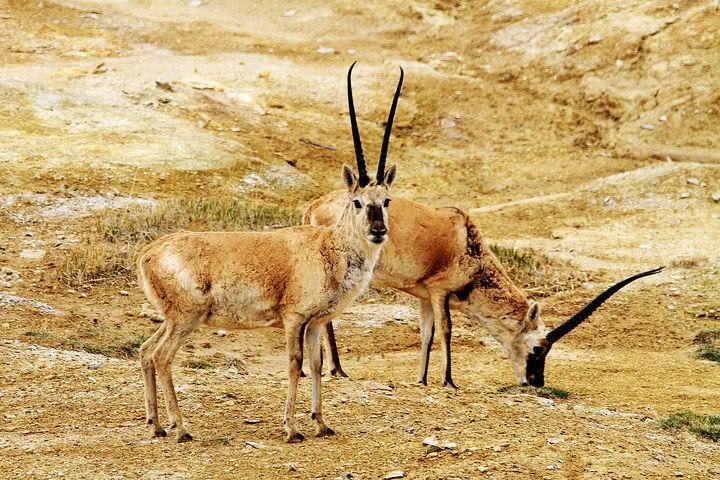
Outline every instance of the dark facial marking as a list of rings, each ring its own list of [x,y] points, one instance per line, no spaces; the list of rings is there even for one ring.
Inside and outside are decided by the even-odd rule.
[[[385,235],[387,231],[384,221],[383,212],[382,207],[375,205],[367,205],[368,222],[370,226],[370,233],[376,237],[381,237]]]
[[[544,387],[544,373],[546,357],[552,345],[544,339],[542,345],[533,347],[533,352],[529,353],[527,358],[526,375],[529,384],[534,387]]]
[[[353,200],[354,207],[357,209],[363,208],[362,207],[362,205],[360,201],[356,199],[357,200]]]

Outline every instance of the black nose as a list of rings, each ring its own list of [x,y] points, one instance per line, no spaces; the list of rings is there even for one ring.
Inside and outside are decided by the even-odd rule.
[[[370,230],[371,234],[378,237],[383,236],[387,233],[387,230],[385,226],[372,226]]]

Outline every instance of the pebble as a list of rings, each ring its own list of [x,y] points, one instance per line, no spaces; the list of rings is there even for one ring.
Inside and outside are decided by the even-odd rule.
[[[563,440],[559,438],[548,438],[546,441],[547,443],[551,445],[555,445],[559,444],[563,442]]]
[[[255,449],[260,449],[266,447],[262,444],[257,442],[249,441],[245,441],[246,448],[247,447]]]
[[[556,463],[554,464],[549,465],[545,468],[548,470],[558,470],[561,468],[559,464]]]
[[[129,291],[125,290],[122,290],[118,293],[122,296],[127,296],[129,295]]]
[[[404,471],[396,470],[397,471],[392,471],[387,474],[383,477],[384,479],[385,480],[390,480],[402,478],[406,477]]]
[[[681,199],[685,199],[690,197],[690,194],[687,192],[683,192],[680,195],[680,197]]]
[[[40,249],[26,249],[20,252],[20,257],[23,258],[33,260],[37,260],[42,259],[45,255],[47,251]]]
[[[641,129],[650,130],[654,130],[655,128],[655,126],[651,124],[641,124],[640,127]]]
[[[267,79],[269,78],[271,74],[269,70],[262,70],[258,72],[257,76],[261,79]]]
[[[215,332],[215,336],[216,335],[220,337],[224,337],[228,335],[228,332],[225,330],[219,330]]]
[[[286,17],[291,17],[296,15],[297,11],[295,10],[288,10],[284,12],[283,11],[283,16]]]
[[[450,118],[445,118],[441,119],[440,124],[441,128],[446,129],[456,128],[456,123],[454,119]]]
[[[8,323],[4,323],[0,326],[2,326],[2,328],[9,328],[10,326],[10,324]]]
[[[602,35],[598,34],[594,34],[589,37],[587,43],[590,45],[600,43],[603,39],[604,38]]]
[[[687,184],[694,185],[700,185],[700,181],[696,178],[692,177],[686,180]]]
[[[478,467],[479,472],[483,473],[487,473],[490,470],[489,467],[485,466],[486,465],[482,465]]]
[[[666,115],[662,115],[659,117],[659,121],[662,122],[666,122],[668,118],[667,117]]]
[[[713,201],[717,203],[720,202],[720,191],[715,191],[717,192],[712,193],[711,198]]]
[[[335,52],[335,51],[333,48],[329,47],[319,47],[316,51],[321,54],[331,54]]]

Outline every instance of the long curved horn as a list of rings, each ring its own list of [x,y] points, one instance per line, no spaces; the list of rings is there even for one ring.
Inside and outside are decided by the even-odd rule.
[[[402,86],[404,75],[403,67],[400,67],[401,75],[398,83],[389,114],[380,154],[376,178],[378,186],[383,184],[385,173],[385,166],[394,117]]]
[[[628,284],[640,278],[647,276],[656,274],[662,271],[666,267],[660,267],[655,269],[636,274],[621,281],[610,287],[599,295],[569,319],[548,333],[546,338],[551,344],[557,341],[574,329],[590,316],[598,308],[608,299],[614,294]]]
[[[347,77],[348,97],[349,112],[356,159],[358,168],[359,182],[360,187],[365,187],[369,182],[366,165],[363,153],[357,122],[352,93],[351,76],[353,68],[357,62],[354,62],[349,69]]]

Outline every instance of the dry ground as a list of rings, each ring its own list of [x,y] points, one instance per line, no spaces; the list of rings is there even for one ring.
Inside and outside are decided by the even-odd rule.
[[[720,189],[720,10],[710,1],[414,1],[254,2],[223,0],[187,1],[5,1],[0,6],[0,266],[17,270],[23,282],[0,286],[0,478],[315,478],[379,478],[393,470],[403,470],[407,478],[715,478],[720,476],[720,445],[683,431],[663,430],[658,423],[672,412],[720,413],[718,364],[698,358],[693,339],[701,329],[720,329],[720,205],[710,197]],[[337,330],[345,367],[352,379],[325,379],[326,418],[340,435],[289,446],[282,442],[280,421],[286,381],[282,336],[280,331],[231,332],[223,338],[206,329],[195,334],[180,354],[175,372],[181,405],[197,440],[180,446],[169,439],[149,440],[143,425],[142,382],[134,351],[140,338],[158,326],[139,314],[143,299],[135,284],[120,276],[69,286],[57,276],[69,254],[93,236],[97,218],[174,199],[229,197],[295,207],[339,185],[339,165],[352,160],[344,87],[346,67],[359,58],[354,85],[367,157],[377,151],[399,64],[407,73],[390,156],[400,166],[396,193],[438,205],[452,204],[469,209],[487,237],[504,246],[537,249],[559,270],[589,281],[554,284],[552,279],[523,282],[543,304],[546,323],[554,326],[614,279],[642,269],[668,264],[664,274],[633,284],[552,351],[547,372],[548,385],[570,392],[567,400],[499,390],[514,380],[509,364],[481,326],[459,317],[454,331],[456,392],[440,387],[439,357],[432,356],[429,387],[414,385],[418,337],[413,300],[400,296],[372,294],[345,314]],[[428,455],[421,442],[426,435],[457,443],[457,448]],[[310,433],[307,380],[300,389],[302,430]]]

